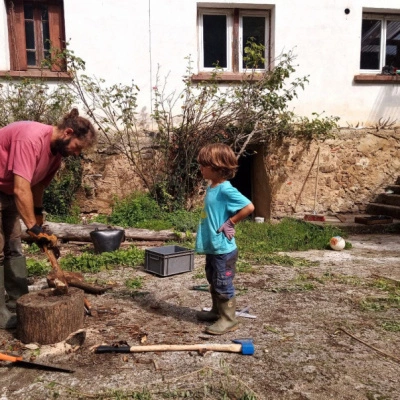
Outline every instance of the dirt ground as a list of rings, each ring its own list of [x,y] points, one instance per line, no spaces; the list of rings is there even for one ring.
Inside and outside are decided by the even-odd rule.
[[[51,345],[20,344],[13,331],[0,331],[1,350],[24,356],[25,361],[36,355],[35,362],[73,369],[73,374],[26,369],[2,362],[0,369],[0,400],[42,399],[151,398],[133,394],[147,390],[152,399],[177,398],[218,399],[277,399],[292,400],[309,399],[400,400],[400,332],[384,330],[383,323],[400,323],[400,308],[388,307],[380,311],[362,308],[363,301],[371,298],[384,303],[389,294],[377,286],[373,274],[400,280],[400,235],[380,234],[348,236],[353,248],[339,252],[330,250],[287,253],[291,256],[319,262],[319,265],[296,268],[270,265],[256,265],[250,273],[238,273],[236,280],[238,310],[250,306],[249,312],[257,318],[240,317],[241,329],[220,337],[207,335],[203,331],[205,324],[196,320],[195,311],[210,305],[209,293],[192,289],[193,285],[205,284],[202,256],[196,256],[194,271],[164,278],[147,273],[142,269],[123,268],[84,277],[113,285],[113,289],[100,296],[87,295],[93,307],[100,311],[97,315],[85,317],[84,330],[86,336],[83,343],[68,344],[64,342]],[[237,338],[251,338],[256,346],[254,355],[246,356],[235,353],[211,352],[200,354],[195,351],[116,354],[95,354],[92,346],[125,342],[130,345],[167,344],[228,343]],[[137,276],[143,277],[143,287],[137,291],[126,288],[124,281]],[[40,289],[46,282],[42,280],[35,282],[31,290]],[[73,250],[72,245],[64,245],[63,254]],[[131,393],[131,397],[122,397],[123,393]]]

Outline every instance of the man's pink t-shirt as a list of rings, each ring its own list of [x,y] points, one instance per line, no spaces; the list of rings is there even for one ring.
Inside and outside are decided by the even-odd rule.
[[[53,130],[52,126],[30,121],[20,121],[8,125],[0,130],[0,191],[9,194],[13,194],[14,184],[14,175],[19,175],[31,183],[31,187],[41,182],[46,186],[50,183],[56,172],[60,166],[62,157],[58,154],[54,156],[51,152],[50,147],[51,138]]]

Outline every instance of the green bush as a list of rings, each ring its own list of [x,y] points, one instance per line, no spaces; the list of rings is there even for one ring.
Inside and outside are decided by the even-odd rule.
[[[63,221],[67,217],[73,215],[73,205],[75,198],[75,194],[81,185],[83,168],[81,157],[68,157],[63,160],[62,168],[59,170],[49,186],[44,192],[43,203],[44,208],[50,215],[62,217]]]
[[[151,229],[156,230],[173,229],[180,232],[192,232],[196,231],[200,215],[200,210],[190,211],[182,210],[177,210],[173,212],[165,212],[152,197],[148,193],[136,192],[122,200],[116,200],[111,214],[105,221],[104,216],[99,216],[96,221],[124,227],[131,227]]]
[[[137,226],[137,223],[159,218],[161,210],[156,201],[149,196],[148,194],[140,192],[135,192],[126,198],[121,200],[116,200],[109,218],[109,222],[113,225],[119,225],[124,227]]]

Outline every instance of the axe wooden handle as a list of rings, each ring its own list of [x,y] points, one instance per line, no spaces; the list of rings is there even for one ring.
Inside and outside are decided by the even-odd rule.
[[[231,344],[220,344],[206,343],[204,344],[193,344],[171,345],[166,345],[162,344],[158,345],[132,346],[131,347],[127,346],[116,347],[110,346],[98,346],[95,351],[97,353],[120,352],[123,353],[138,352],[142,352],[183,351],[197,351],[201,350],[206,351],[232,352],[237,353],[242,353],[242,345],[233,343]]]
[[[22,359],[22,357],[11,356],[3,353],[0,353],[0,361],[8,361],[12,362],[21,361]]]
[[[43,245],[43,248],[50,262],[56,277],[55,284],[56,290],[56,294],[66,294],[68,291],[68,284],[65,276],[63,271],[59,265],[56,257],[52,249],[47,246],[48,245]],[[56,281],[58,280],[59,282]]]

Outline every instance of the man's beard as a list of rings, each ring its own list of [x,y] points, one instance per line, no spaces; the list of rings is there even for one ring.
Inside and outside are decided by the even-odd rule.
[[[51,146],[51,151],[53,155],[59,154],[63,157],[67,157],[70,155],[67,150],[67,148],[72,138],[66,139],[57,138],[53,144]]]

